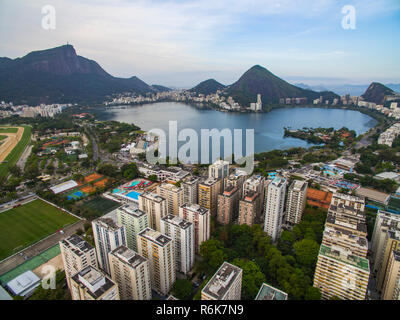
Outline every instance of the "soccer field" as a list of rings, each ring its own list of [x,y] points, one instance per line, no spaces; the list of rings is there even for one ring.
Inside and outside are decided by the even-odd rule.
[[[5,258],[54,233],[58,230],[77,221],[77,218],[64,212],[57,208],[39,199],[33,201],[16,208],[11,209],[4,212],[0,213],[0,260]]]

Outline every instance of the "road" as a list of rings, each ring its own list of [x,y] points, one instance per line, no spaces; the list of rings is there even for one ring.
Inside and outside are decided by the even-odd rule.
[[[21,169],[24,169],[25,164],[32,150],[33,146],[34,145],[28,145],[25,149],[18,161],[16,165]]]
[[[64,228],[64,235],[58,232],[48,237],[21,251],[20,253],[13,256],[0,262],[0,275],[5,273],[9,271],[18,266],[26,261],[24,258],[26,255],[29,259],[37,255],[58,243],[58,242],[75,233],[79,229],[83,229],[83,226],[86,221],[84,220],[80,220],[74,224]]]

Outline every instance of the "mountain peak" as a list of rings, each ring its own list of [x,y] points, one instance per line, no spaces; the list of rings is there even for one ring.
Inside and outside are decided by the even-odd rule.
[[[368,88],[362,96],[366,102],[373,102],[377,104],[382,104],[385,100],[385,96],[394,94],[393,90],[378,82],[372,82]]]
[[[214,93],[219,90],[221,90],[225,88],[225,86],[214,79],[209,79],[200,83],[195,87],[189,90],[189,91],[199,93],[197,94],[201,94],[208,95]]]

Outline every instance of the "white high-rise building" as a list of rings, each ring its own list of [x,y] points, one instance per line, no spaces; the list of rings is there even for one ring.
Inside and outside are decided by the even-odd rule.
[[[125,227],[117,223],[112,219],[108,217],[104,218],[104,217],[92,221],[92,226],[98,261],[99,267],[108,274],[110,274],[110,267],[108,257],[108,253],[122,245],[126,245],[126,238]]]
[[[193,223],[189,222],[178,216],[173,215],[169,215],[161,219],[161,233],[166,235],[173,239],[174,245],[175,267],[177,271],[187,274],[193,267],[195,258],[194,235],[194,228]]]
[[[222,160],[218,160],[213,163],[213,164],[209,166],[209,177],[211,178],[218,179],[222,179],[222,180],[229,175],[229,162],[227,161]]]
[[[268,184],[266,195],[264,230],[272,239],[274,241],[276,241],[280,234],[282,223],[283,216],[287,182],[285,178],[280,177],[276,177],[272,182]]]
[[[168,295],[176,279],[174,252],[174,247],[173,240],[169,237],[153,229],[148,228],[138,234],[138,244],[139,254],[145,258],[148,259],[150,267],[150,272],[152,287],[155,291],[162,295]]]
[[[77,235],[74,234],[59,242],[62,259],[68,287],[71,288],[70,282],[70,278],[75,274],[88,266],[98,267],[96,257],[96,252],[94,247]]]
[[[137,252],[137,234],[139,233],[148,227],[148,217],[147,213],[139,209],[137,203],[130,203],[120,207],[116,210],[117,220],[119,224],[125,226],[126,231],[126,235],[127,247]]]
[[[118,289],[118,285],[110,278],[92,266],[88,266],[71,277],[71,294],[72,300],[120,300],[119,295]]]
[[[194,224],[194,232],[195,252],[199,254],[201,244],[210,238],[210,211],[207,209],[197,204],[193,204],[191,205],[187,204],[183,204],[179,210],[179,216],[184,219]]]
[[[167,215],[167,203],[166,199],[161,196],[151,192],[147,191],[139,195],[138,200],[139,198],[139,209],[147,213],[148,217],[148,223],[149,227],[155,230],[160,231],[160,219]]]
[[[225,261],[218,270],[206,285],[201,292],[201,300],[240,300],[241,296],[242,282],[243,270],[240,268]]]
[[[295,180],[290,186],[288,192],[286,211],[286,222],[292,226],[298,224],[301,220],[306,204],[306,200],[308,183],[305,181]]]
[[[125,246],[121,246],[109,253],[109,257],[111,272],[111,276],[114,282],[118,283],[119,295],[121,300],[150,300],[152,297],[149,262],[143,257]]]

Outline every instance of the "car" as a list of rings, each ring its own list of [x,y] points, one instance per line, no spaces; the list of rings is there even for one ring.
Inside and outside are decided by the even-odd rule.
[[[194,282],[194,287],[199,287],[199,283],[198,282]]]

